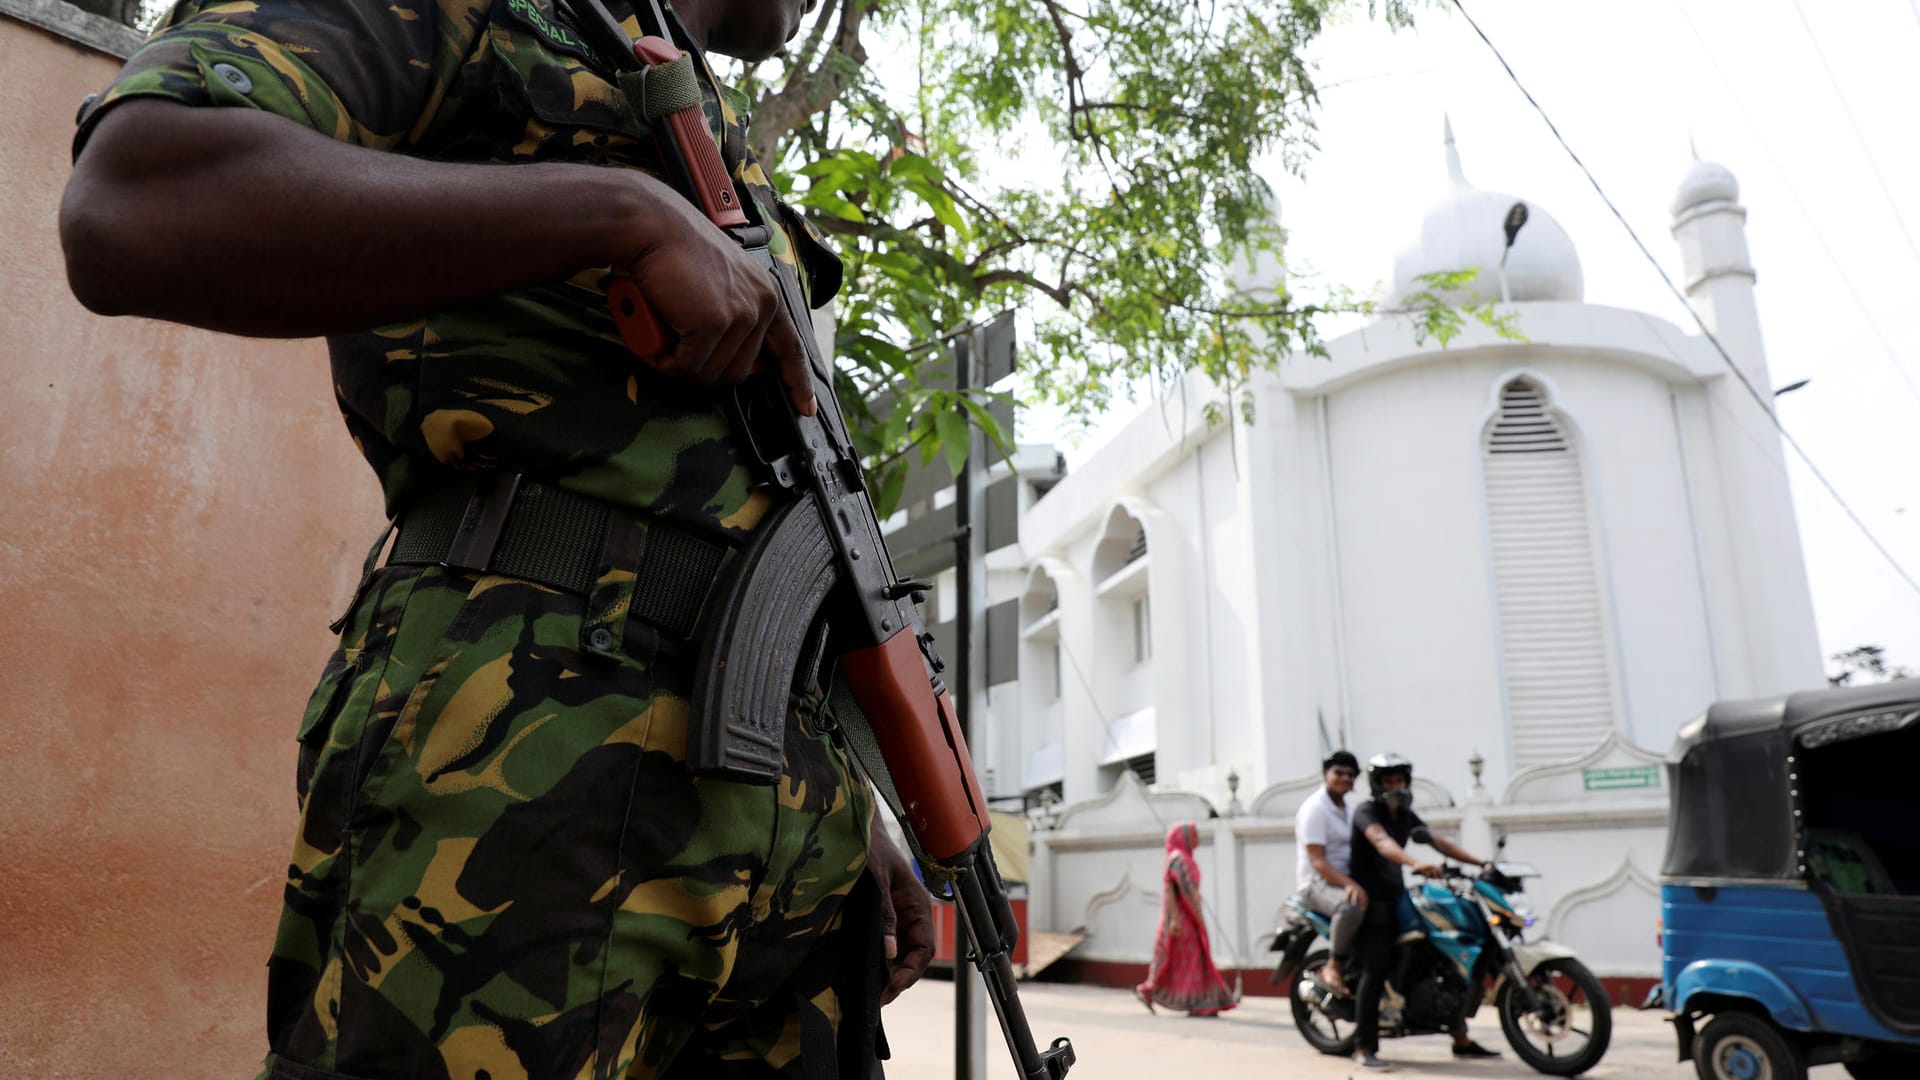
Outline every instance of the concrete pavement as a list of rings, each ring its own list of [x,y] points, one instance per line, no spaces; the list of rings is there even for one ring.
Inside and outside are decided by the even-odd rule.
[[[1073,1038],[1077,1059],[1073,1080],[1236,1078],[1342,1080],[1358,1074],[1347,1061],[1315,1053],[1296,1032],[1284,998],[1248,996],[1237,1008],[1215,1019],[1148,1013],[1127,990],[1028,981],[1020,989],[1038,1041],[1044,1042],[1060,1034]],[[894,1056],[887,1069],[890,1080],[943,1080],[953,1076],[953,987],[950,981],[928,978],[886,1010],[885,1021]],[[1611,1045],[1601,1064],[1585,1076],[1600,1080],[1681,1080],[1694,1075],[1692,1065],[1676,1063],[1672,1030],[1660,1014],[1616,1007]],[[1392,1076],[1490,1080],[1539,1076],[1513,1056],[1490,1009],[1483,1009],[1472,1027],[1478,1041],[1506,1055],[1495,1061],[1459,1062],[1450,1057],[1446,1038],[1432,1036],[1391,1040],[1382,1045],[1382,1055],[1399,1066]],[[1016,1080],[1012,1065],[993,1021],[989,1018],[987,1080]]]

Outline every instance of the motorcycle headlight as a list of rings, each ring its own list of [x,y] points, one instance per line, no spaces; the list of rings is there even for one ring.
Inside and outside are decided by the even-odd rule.
[[[1530,927],[1536,922],[1536,913],[1531,904],[1518,895],[1510,895],[1507,899],[1508,905],[1511,909],[1516,920],[1523,926]]]

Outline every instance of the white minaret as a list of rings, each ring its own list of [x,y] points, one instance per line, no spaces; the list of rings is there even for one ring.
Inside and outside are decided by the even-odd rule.
[[[1696,159],[1674,198],[1672,230],[1682,253],[1682,285],[1695,309],[1755,392],[1729,373],[1705,386],[1717,468],[1719,501],[1726,511],[1728,573],[1720,576],[1732,589],[1719,591],[1713,621],[1744,628],[1733,637],[1746,643],[1739,656],[1722,656],[1723,691],[1730,696],[1763,695],[1823,685],[1823,670],[1782,442],[1774,428],[1772,390],[1754,292],[1756,278],[1745,235],[1746,214],[1733,173],[1722,165]]]
[[[1762,395],[1771,393],[1754,294],[1755,276],[1745,234],[1746,210],[1738,203],[1739,185],[1730,170],[1720,164],[1698,160],[1697,154],[1672,203],[1672,231],[1682,251],[1683,288],[1703,319]]]

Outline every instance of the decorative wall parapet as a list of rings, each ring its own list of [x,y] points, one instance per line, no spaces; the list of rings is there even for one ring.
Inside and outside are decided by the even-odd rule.
[[[1591,799],[1596,792],[1629,798],[1656,793],[1664,803],[1666,792],[1663,756],[1625,740],[1615,730],[1587,753],[1564,761],[1537,765],[1517,772],[1509,782],[1499,802],[1507,804],[1574,802]]]
[[[1247,815],[1257,817],[1283,817],[1290,820],[1307,798],[1324,783],[1322,776],[1317,773],[1275,783],[1262,790],[1249,803]],[[1456,807],[1458,803],[1451,791],[1439,784],[1417,775],[1414,782],[1415,804],[1424,818],[1439,809]],[[1354,798],[1367,799],[1364,776],[1356,784]]]
[[[1159,883],[1155,880],[1153,889],[1148,889],[1133,882],[1130,868],[1123,868],[1117,881],[1110,887],[1097,893],[1088,900],[1081,924],[1071,930],[1075,933],[1086,933],[1088,927],[1096,923],[1099,915],[1104,909],[1131,899],[1137,904],[1144,904],[1148,909],[1157,908],[1160,902]]]
[[[1315,774],[1279,782],[1269,786],[1254,796],[1248,807],[1248,816],[1284,818],[1290,820],[1308,797],[1322,785],[1323,779],[1319,774]]]
[[[1176,821],[1189,820],[1203,823],[1218,816],[1210,802],[1197,794],[1181,792],[1149,792],[1132,772],[1123,772],[1112,790],[1094,798],[1074,804],[1062,814],[1054,831],[1048,835],[1051,844],[1078,839],[1074,834],[1123,832],[1136,833],[1145,821],[1163,822],[1160,835]]]
[[[1627,858],[1606,878],[1596,883],[1568,892],[1555,904],[1545,920],[1546,933],[1549,938],[1560,939],[1564,935],[1569,919],[1578,909],[1595,904],[1621,892],[1634,890],[1656,901],[1660,895],[1658,879],[1640,869],[1631,858]]]

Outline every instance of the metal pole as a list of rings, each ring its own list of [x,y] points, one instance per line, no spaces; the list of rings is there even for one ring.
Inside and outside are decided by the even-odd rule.
[[[987,674],[978,659],[986,652],[979,640],[985,631],[987,580],[981,571],[987,562],[987,532],[976,519],[985,509],[985,441],[974,425],[968,425],[968,454],[954,482],[954,590],[960,602],[954,617],[954,636],[958,638],[952,685],[961,738],[973,743],[973,719]],[[957,910],[954,919],[954,1080],[985,1080],[987,1076],[987,1013],[977,1006],[980,976],[968,962],[968,936]],[[954,336],[954,387],[965,395],[973,385],[973,358],[979,354],[979,326]]]
[[[962,736],[969,739],[973,708],[971,689],[973,657],[971,642],[974,620],[972,547],[974,503],[969,479],[975,465],[975,456],[970,452],[956,479],[955,522],[956,615],[952,689],[956,699],[956,710]],[[969,945],[964,920],[959,917],[956,894],[953,951],[955,1080],[974,1080],[976,1060],[972,1035],[974,1026],[973,977],[967,958]],[[964,331],[952,340],[955,388],[964,394],[971,385],[972,333]]]
[[[977,426],[968,424],[968,453],[963,470],[964,484],[960,490],[968,504],[966,615],[969,629],[964,639],[967,653],[965,711],[960,717],[962,738],[977,744],[984,724],[975,724],[985,706],[987,684],[986,613],[988,588],[985,565],[988,530],[986,496],[988,462],[986,438]],[[971,1007],[968,1012],[969,1080],[986,1080],[990,1007]],[[976,324],[969,335],[967,387],[986,384],[985,328]],[[986,1002],[986,975],[970,963],[967,967],[970,1003]]]

